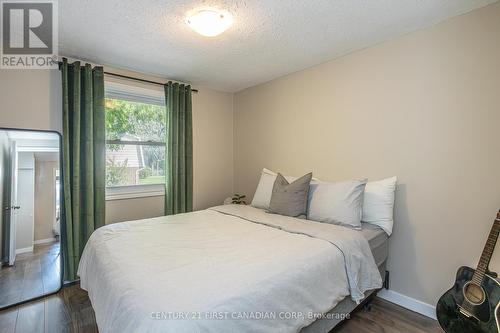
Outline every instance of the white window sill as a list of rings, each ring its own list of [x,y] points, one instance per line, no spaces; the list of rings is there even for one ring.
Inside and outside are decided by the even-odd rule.
[[[138,198],[160,196],[165,196],[165,186],[162,184],[153,184],[149,185],[140,185],[126,186],[106,187],[106,201],[115,200],[120,200]]]

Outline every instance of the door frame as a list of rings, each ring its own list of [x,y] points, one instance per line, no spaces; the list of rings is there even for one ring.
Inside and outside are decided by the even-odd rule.
[[[8,264],[11,266],[15,264],[16,252],[16,241],[17,219],[17,208],[15,208],[17,203],[18,181],[18,154],[17,145],[16,141],[12,141],[10,148],[10,165],[11,169],[10,176],[10,193],[9,212],[10,216],[9,223],[9,253]]]
[[[52,133],[57,135],[59,139],[59,157],[60,179],[63,180],[63,139],[62,134],[58,131],[54,130],[32,129],[8,127],[0,127],[0,131],[16,131],[35,132]],[[61,270],[60,271],[60,285],[58,289],[51,293],[42,295],[5,306],[6,307],[0,307],[0,310],[6,309],[35,300],[41,299],[47,296],[58,293],[63,286],[64,280],[64,261],[63,259],[66,254],[64,253],[62,245],[60,248],[60,255],[59,257]],[[60,199],[60,211],[61,209],[60,220],[61,229],[60,238],[60,242],[64,242],[65,240],[64,232],[65,228],[64,199],[64,185],[62,181],[60,181],[60,189],[59,193]]]

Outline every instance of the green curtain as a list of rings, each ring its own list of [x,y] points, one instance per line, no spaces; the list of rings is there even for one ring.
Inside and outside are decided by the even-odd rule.
[[[62,169],[63,190],[62,211],[64,215],[64,221],[61,225],[61,242],[63,258],[64,281],[73,281],[77,279],[76,273],[82,252],[87,241],[94,230],[104,225],[105,213],[105,124],[104,101],[104,75],[102,66],[92,68],[90,64],[81,65],[79,61],[69,64],[64,58],[60,68],[62,76],[63,120]]]
[[[191,86],[182,84],[169,82],[165,86],[166,108],[167,115],[166,162],[165,170],[166,174],[165,209],[165,215],[169,215],[193,211],[193,206],[192,198],[193,196],[193,178],[192,115]]]

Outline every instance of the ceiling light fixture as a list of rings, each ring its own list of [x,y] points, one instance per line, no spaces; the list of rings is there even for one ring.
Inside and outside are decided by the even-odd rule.
[[[200,34],[207,37],[214,37],[222,33],[228,29],[232,25],[233,21],[232,17],[229,13],[211,9],[204,9],[193,13],[186,18],[186,23],[195,31]]]

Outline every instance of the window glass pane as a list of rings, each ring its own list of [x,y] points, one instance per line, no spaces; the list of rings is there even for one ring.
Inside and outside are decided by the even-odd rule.
[[[152,141],[165,142],[166,118],[166,114],[165,107],[159,105],[142,103],[116,99],[107,98],[105,102],[106,118],[106,139],[111,140],[138,141]]]
[[[127,145],[106,144],[106,186],[124,186],[150,184],[161,184],[165,183],[165,146]]]

